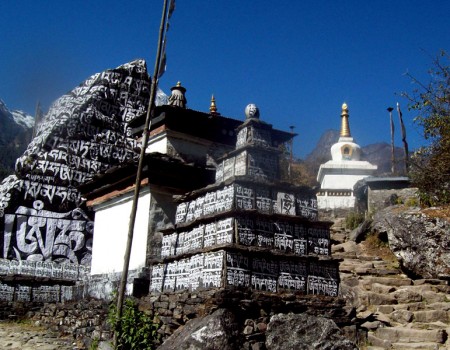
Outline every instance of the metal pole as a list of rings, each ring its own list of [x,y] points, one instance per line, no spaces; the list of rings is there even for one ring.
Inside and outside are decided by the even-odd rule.
[[[392,107],[388,107],[387,110],[389,113],[390,117],[390,121],[391,141],[391,173],[394,174],[395,172],[395,159],[394,136],[394,125],[392,115],[393,108]]]
[[[151,86],[150,97],[143,134],[143,138],[138,166],[132,208],[130,216],[129,228],[122,272],[119,288],[117,303],[117,315],[116,313],[119,331],[122,314],[124,298],[128,273],[134,230],[138,202],[142,175],[143,164],[148,141],[151,117],[153,113],[155,97],[156,95],[158,80],[157,81],[161,59],[161,50],[164,37],[165,24],[167,15],[167,0],[164,0],[159,36],[158,45],[153,76]],[[114,336],[114,346],[117,347],[117,335],[115,331]]]

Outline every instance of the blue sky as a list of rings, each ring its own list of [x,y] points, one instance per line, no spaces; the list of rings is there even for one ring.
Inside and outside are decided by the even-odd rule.
[[[303,157],[313,149],[322,133],[327,129],[340,127],[341,104],[345,101],[349,105],[351,133],[356,142],[363,146],[375,142],[390,142],[389,117],[386,108],[400,102],[407,130],[408,141],[411,150],[423,144],[419,129],[412,122],[414,114],[407,111],[407,102],[397,94],[403,91],[411,91],[414,87],[404,73],[409,72],[420,79],[427,80],[427,71],[432,65],[432,58],[442,49],[449,50],[450,27],[448,23],[450,1],[320,0],[285,1],[215,0],[178,0],[168,35],[167,70],[160,82],[160,88],[167,93],[178,80],[187,88],[188,108],[208,112],[211,94],[215,95],[219,113],[229,117],[244,120],[244,108],[249,103],[258,104],[262,119],[277,128],[288,131],[291,125],[295,126],[294,156]],[[149,72],[153,72],[158,32],[163,1],[67,0],[0,0],[0,96],[10,109],[21,109],[33,115],[37,100],[47,109],[52,101],[67,92],[93,74],[139,58],[147,59]],[[396,125],[396,145],[402,146],[397,115],[394,113]]]

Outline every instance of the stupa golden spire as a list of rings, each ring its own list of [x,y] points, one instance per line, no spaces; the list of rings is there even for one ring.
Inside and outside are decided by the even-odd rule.
[[[341,124],[340,137],[351,137],[350,129],[349,124],[348,117],[349,119],[348,108],[348,107],[346,103],[344,102],[342,106],[341,120]]]
[[[217,114],[217,109],[215,101],[214,95],[212,95],[211,100],[210,106],[209,110],[211,114]]]

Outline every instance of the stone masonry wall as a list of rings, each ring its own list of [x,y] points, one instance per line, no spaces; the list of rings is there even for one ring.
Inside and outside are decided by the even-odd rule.
[[[375,212],[382,209],[394,204],[401,204],[399,203],[391,203],[391,197],[395,195],[401,203],[405,203],[410,198],[417,198],[417,188],[405,188],[401,189],[369,189],[368,200],[368,212]]]
[[[226,308],[232,311],[237,317],[241,334],[253,341],[261,341],[264,336],[265,329],[271,316],[280,313],[303,313],[332,319],[340,328],[351,328],[350,316],[347,312],[344,301],[339,298],[315,295],[311,296],[289,293],[275,294],[271,293],[234,290],[221,288],[212,290],[189,292],[189,291],[151,295],[141,299],[140,308],[153,315],[157,315],[161,322],[161,327],[159,331],[164,341],[177,329],[192,319],[208,315],[220,308]]]
[[[105,340],[111,338],[112,334],[109,325],[107,324],[108,304],[106,301],[91,299],[85,299],[81,301],[65,303],[51,303],[21,302],[0,302],[1,318],[16,319],[25,319],[32,320],[35,325],[44,327],[62,336],[71,335],[74,340],[83,343],[87,340],[88,344],[93,339]]]
[[[140,310],[157,317],[160,321],[161,327],[159,331],[161,336],[160,341],[164,341],[180,327],[192,319],[208,315],[220,308],[226,308],[235,314],[237,319],[239,332],[249,344],[264,342],[266,328],[271,316],[278,314],[299,313],[332,319],[346,334],[348,338],[356,338],[356,327],[351,325],[351,312],[345,306],[345,301],[340,298],[316,295],[312,296],[289,293],[276,294],[264,292],[255,292],[226,289],[205,290],[193,293],[188,291],[151,295],[138,299]],[[87,299],[77,302],[55,303],[47,303],[43,304],[14,302],[14,309],[17,314],[8,314],[9,318],[16,318],[25,317],[32,320],[37,325],[43,326],[62,335],[71,335],[74,340],[87,344],[94,339],[104,340],[111,339],[112,333],[107,321],[109,303],[103,300],[91,299]],[[2,310],[7,306],[0,304]]]
[[[44,326],[63,335],[72,335],[74,339],[81,339],[86,338],[104,340],[112,338],[111,330],[107,322],[108,302],[90,299],[72,303],[46,304],[39,310],[29,312],[27,316],[33,320],[35,324]]]

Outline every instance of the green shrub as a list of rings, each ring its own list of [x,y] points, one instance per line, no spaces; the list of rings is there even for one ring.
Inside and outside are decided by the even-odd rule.
[[[348,214],[345,219],[345,225],[347,229],[352,230],[359,226],[360,224],[364,222],[365,218],[364,214],[362,213],[360,213],[352,212]]]
[[[94,338],[91,343],[89,347],[89,350],[97,350],[99,346],[99,340],[98,338]]]
[[[112,302],[109,309],[108,321],[116,335],[117,339],[117,350],[149,350],[156,348],[156,344],[159,335],[157,332],[159,328],[159,323],[155,321],[152,317],[139,310],[137,304],[131,299],[126,299],[123,306],[122,312],[122,316],[119,323],[117,316],[117,308],[116,303]]]
[[[405,201],[405,205],[408,207],[415,207],[419,206],[419,199],[416,197],[410,197]]]

